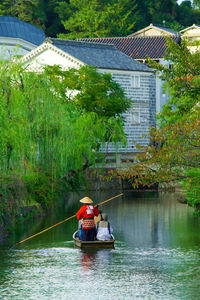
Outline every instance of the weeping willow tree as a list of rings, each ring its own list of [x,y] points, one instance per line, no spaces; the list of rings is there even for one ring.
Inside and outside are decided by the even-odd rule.
[[[18,63],[1,61],[0,66],[0,168],[0,196],[8,200],[1,202],[0,212],[3,212],[9,208],[15,208],[17,198],[23,199],[20,186],[26,189],[25,199],[33,199],[39,202],[43,207],[47,207],[62,184],[73,187],[79,183],[85,169],[94,164],[97,158],[103,154],[98,151],[100,144],[108,141],[115,142],[125,142],[123,127],[123,122],[118,112],[124,112],[130,105],[121,89],[107,75],[97,74],[96,70],[86,67],[80,69],[80,73],[73,77],[71,71],[63,72],[59,75],[60,70],[47,68],[44,72],[39,74],[25,71]],[[115,103],[112,114],[100,114],[95,110],[95,106],[102,106],[102,111],[106,111],[107,100],[111,100],[114,95],[119,98],[119,106]],[[87,98],[95,94],[95,90],[98,91],[98,100],[93,109],[88,109],[83,103],[88,102]],[[76,89],[76,96],[73,101],[69,100],[67,89],[71,92]],[[80,84],[80,75],[83,79],[81,87],[77,88],[77,80]],[[99,81],[92,81],[94,74],[98,77]],[[90,81],[90,88],[86,88]],[[76,83],[72,84],[73,79]]]

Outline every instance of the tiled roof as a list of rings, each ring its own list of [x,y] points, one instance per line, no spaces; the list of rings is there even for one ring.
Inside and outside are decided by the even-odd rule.
[[[52,44],[58,48],[62,50],[71,55],[77,59],[89,65],[96,66],[100,68],[109,69],[127,70],[142,71],[152,72],[153,70],[143,64],[131,59],[131,58],[120,51],[113,45],[102,44],[98,42],[94,43],[82,41],[78,41],[66,40],[51,38]]]
[[[28,23],[22,21],[14,17],[0,16],[0,36],[6,37],[19,38],[29,42],[36,45],[40,45],[45,39],[45,35],[44,31]]]
[[[78,39],[79,41],[83,41],[99,43],[110,44],[114,44],[116,48],[124,53],[134,59],[145,59],[146,57],[147,56],[153,59],[157,59],[161,58],[165,55],[166,47],[166,41],[165,37],[161,36],[150,36],[146,37],[131,37],[97,38]],[[174,41],[178,42],[180,41],[180,37],[178,36],[171,37]]]

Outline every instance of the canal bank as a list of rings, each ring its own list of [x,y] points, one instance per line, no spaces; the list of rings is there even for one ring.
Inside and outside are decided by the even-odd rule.
[[[16,227],[23,226],[23,228],[27,224],[34,221],[48,214],[44,211],[40,206],[36,204],[36,205],[25,206],[19,207],[16,213],[12,215],[8,214],[3,215],[1,219],[0,226],[0,243],[3,243],[9,236],[13,234],[13,231],[17,230],[16,229]]]

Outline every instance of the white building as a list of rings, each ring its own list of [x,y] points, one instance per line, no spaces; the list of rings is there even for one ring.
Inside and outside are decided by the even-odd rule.
[[[12,55],[23,55],[30,51],[39,45],[45,40],[45,36],[44,31],[32,25],[22,21],[14,17],[0,16],[0,56],[5,59],[9,59]]]
[[[200,40],[200,25],[197,25],[193,24],[192,26],[188,27],[183,30],[180,31],[180,33],[182,37],[186,37],[190,40],[194,41],[195,40]]]

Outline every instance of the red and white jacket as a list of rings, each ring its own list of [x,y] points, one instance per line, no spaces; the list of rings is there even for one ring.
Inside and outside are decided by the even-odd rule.
[[[83,206],[79,210],[76,215],[78,220],[83,219],[82,229],[90,229],[95,228],[94,220],[94,216],[98,216],[99,212],[97,208],[92,205],[87,204]]]

